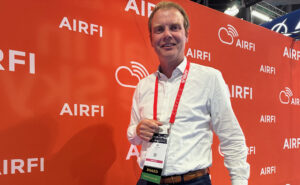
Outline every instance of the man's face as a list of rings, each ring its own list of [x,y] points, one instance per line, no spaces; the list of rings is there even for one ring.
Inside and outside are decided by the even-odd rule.
[[[182,15],[178,10],[174,8],[168,9],[161,9],[156,12],[152,20],[152,27],[151,42],[152,46],[155,50],[160,60],[174,61],[175,60],[183,60],[184,56],[184,52],[186,41],[187,43],[187,38],[183,24],[184,23],[184,19]]]

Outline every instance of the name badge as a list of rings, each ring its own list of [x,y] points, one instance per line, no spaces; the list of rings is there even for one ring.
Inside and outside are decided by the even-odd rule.
[[[169,132],[170,128],[170,124],[164,124],[159,128],[159,132],[154,134],[152,138],[149,142],[151,142],[150,146],[147,150],[146,157],[143,169],[141,176],[142,179],[158,184],[160,184],[161,176],[164,165],[166,155],[168,146]]]

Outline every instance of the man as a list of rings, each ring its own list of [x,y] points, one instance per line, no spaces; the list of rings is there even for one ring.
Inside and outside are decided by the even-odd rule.
[[[184,55],[185,45],[188,39],[189,20],[184,10],[177,4],[170,2],[160,2],[153,11],[148,22],[151,43],[157,55],[160,62],[158,71],[141,80],[136,89],[133,99],[131,117],[131,121],[127,133],[129,141],[133,144],[138,145],[142,145],[139,161],[141,169],[143,168],[148,149],[151,145],[150,141],[154,133],[158,132],[160,127],[164,125],[170,125],[168,146],[162,172],[161,184],[173,184],[210,185],[211,183],[208,172],[208,168],[212,163],[212,155],[211,148],[213,135],[213,131],[219,136],[221,150],[224,154],[224,163],[230,173],[232,185],[245,185],[248,183],[249,171],[249,166],[246,161],[247,155],[247,148],[245,142],[245,138],[231,107],[229,94],[225,83],[220,72],[212,68],[199,65],[188,62]],[[154,184],[140,179],[137,184]]]

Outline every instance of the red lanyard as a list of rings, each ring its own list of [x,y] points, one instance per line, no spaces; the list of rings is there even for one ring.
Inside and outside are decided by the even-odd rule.
[[[175,122],[175,118],[176,116],[179,103],[186,81],[189,72],[190,66],[190,62],[187,62],[187,64],[181,79],[180,85],[178,90],[175,102],[173,108],[171,116],[169,122],[173,124]],[[155,85],[154,97],[153,114],[153,119],[156,120],[157,120],[157,109],[158,91],[158,82],[159,80],[157,75]]]

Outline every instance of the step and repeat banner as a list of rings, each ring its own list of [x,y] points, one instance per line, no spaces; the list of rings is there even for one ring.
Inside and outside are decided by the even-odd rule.
[[[127,140],[126,133],[130,118],[132,95],[138,81],[155,71],[159,63],[150,43],[147,27],[148,17],[158,0],[63,0],[41,1],[1,0],[0,5],[0,138],[0,185],[96,185],[135,184],[141,172],[137,164],[137,158],[139,154],[139,146],[131,145]],[[186,56],[189,61],[197,64],[214,67],[221,71],[226,82],[231,96],[232,105],[245,135],[248,148],[248,161],[251,166],[249,185],[300,185],[300,157],[300,44],[290,38],[242,20],[235,18],[186,0],[177,0],[188,12],[191,23],[189,41],[186,47]],[[223,163],[222,151],[219,150],[219,140],[215,137],[213,147],[213,165],[211,169],[211,177],[214,185],[230,184],[230,177]]]

